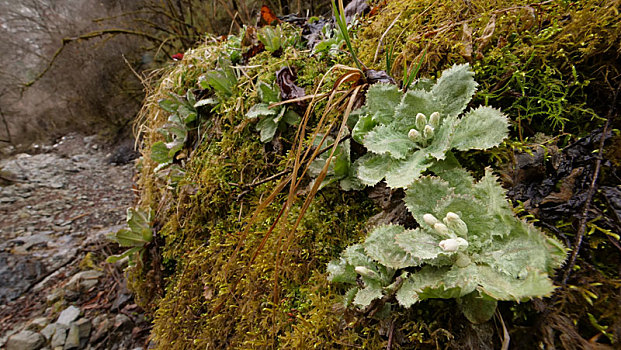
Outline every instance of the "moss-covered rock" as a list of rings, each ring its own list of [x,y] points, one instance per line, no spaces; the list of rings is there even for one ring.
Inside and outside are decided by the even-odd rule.
[[[137,299],[154,317],[153,337],[160,349],[258,349],[271,348],[294,349],[385,348],[389,346],[408,348],[464,347],[475,343],[484,348],[503,334],[492,327],[464,325],[468,321],[451,310],[457,307],[453,301],[426,301],[413,310],[394,309],[392,316],[363,314],[345,310],[340,297],[346,291],[326,281],[326,264],[348,245],[359,241],[367,234],[367,220],[381,210],[369,198],[367,191],[345,192],[330,186],[314,195],[309,177],[297,176],[293,191],[290,177],[296,167],[296,150],[307,151],[312,133],[336,133],[336,127],[325,128],[331,122],[340,123],[343,108],[336,109],[322,118],[324,110],[339,99],[318,101],[309,111],[305,128],[282,130],[271,143],[261,144],[254,124],[243,116],[258,100],[256,86],[260,81],[272,83],[278,70],[287,65],[297,72],[297,82],[308,94],[329,93],[343,72],[329,70],[335,63],[350,64],[348,55],[313,57],[298,40],[277,55],[263,52],[236,66],[239,78],[231,96],[218,96],[219,103],[200,110],[200,121],[189,129],[190,140],[174,158],[174,165],[181,169],[175,178],[150,158],[151,146],[164,138],[158,129],[166,126],[168,115],[157,102],[173,94],[184,96],[189,89],[200,97],[199,77],[218,66],[218,58],[236,57],[250,47],[239,45],[244,35],[221,42],[209,41],[186,53],[183,60],[165,69],[145,101],[140,126],[143,142],[140,180],[141,206],[156,210],[156,240],[143,252],[141,262],[128,273]],[[481,85],[474,102],[501,107],[512,119],[515,129],[514,140],[523,141],[535,132],[584,134],[604,122],[613,74],[618,76],[621,33],[619,17],[620,1],[547,1],[537,5],[519,0],[443,1],[424,0],[403,2],[391,1],[363,20],[354,44],[362,61],[370,68],[383,69],[390,60],[393,76],[400,81],[403,67],[424,58],[421,75],[431,75],[456,62],[471,62]],[[535,338],[531,344],[542,344],[546,332],[536,325],[538,303],[517,306],[501,303],[500,310],[512,334]],[[575,317],[583,321],[595,312],[588,308]],[[300,30],[287,25],[286,34],[300,38]],[[606,321],[619,314],[618,309],[610,315],[597,311]],[[520,330],[533,328],[538,330],[524,336]],[[613,284],[606,284],[607,291],[614,290]],[[303,116],[304,108],[293,106]]]

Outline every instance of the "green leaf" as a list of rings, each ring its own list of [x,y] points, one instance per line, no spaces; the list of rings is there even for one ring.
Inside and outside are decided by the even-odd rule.
[[[417,221],[422,225],[423,223],[423,215],[430,213],[433,214],[438,202],[447,195],[451,195],[453,191],[450,186],[449,183],[436,177],[426,176],[428,177],[422,177],[415,181],[408,189],[404,200],[407,208]],[[443,218],[437,218],[441,220]]]
[[[372,186],[381,181],[392,167],[395,161],[390,158],[370,153],[368,153],[363,156],[354,162],[355,174],[361,181],[364,184]]]
[[[363,245],[367,255],[385,266],[396,269],[403,268],[410,266],[415,266],[416,262],[408,256],[404,250],[396,244],[395,237],[398,234],[404,231],[404,227],[397,225],[383,225],[375,228],[368,236]]]
[[[395,122],[397,123],[399,130],[402,130],[406,132],[415,127],[416,114],[421,113],[428,117],[434,112],[438,111],[439,107],[432,94],[422,90],[412,90],[404,94],[400,104],[395,111]]]
[[[488,266],[480,265],[476,273],[479,280],[479,290],[489,296],[497,300],[504,300],[525,301],[537,297],[549,296],[555,288],[545,272],[529,270],[526,276],[521,279],[499,272]]]
[[[272,89],[270,86],[263,82],[258,83],[258,93],[262,103],[269,104],[274,103],[280,101],[280,94],[279,90],[277,86]]]
[[[396,107],[398,106],[402,98],[402,94],[396,85],[390,84],[379,83],[373,85],[368,89],[366,97],[366,106],[371,117],[374,122],[377,123],[387,124],[393,121]]]
[[[289,125],[297,125],[301,119],[301,118],[295,111],[288,109],[287,109],[282,118],[282,121]]]
[[[383,294],[381,285],[378,283],[370,283],[364,288],[359,290],[354,299],[353,304],[361,307],[365,307],[371,304],[372,301],[378,299],[382,298]]]
[[[409,139],[407,133],[400,132],[389,125],[380,125],[367,134],[363,141],[364,146],[370,151],[377,154],[388,154],[397,159],[403,159],[409,154],[411,150],[415,148],[416,144]]]
[[[111,263],[115,263],[120,260],[124,259],[124,258],[132,255],[133,254],[138,253],[141,249],[141,247],[134,247],[132,248],[127,250],[123,253],[118,255],[112,255],[107,257],[106,262]]]
[[[474,246],[478,246],[485,242],[485,239],[491,237],[493,233],[492,229],[494,225],[492,216],[488,214],[486,204],[478,200],[471,195],[451,195],[443,198],[439,201],[436,207],[432,212],[438,219],[444,218],[449,212],[455,213],[467,224],[468,230],[468,237],[463,237]],[[471,243],[470,235],[476,235],[478,237]]]
[[[121,229],[113,236],[115,241],[122,247],[141,247],[148,243],[144,238],[142,232],[125,229]]]
[[[257,124],[256,128],[260,133],[260,139],[262,143],[270,142],[273,138],[277,130],[278,125],[272,117],[266,117]]]
[[[179,108],[179,103],[176,101],[164,99],[162,99],[158,101],[159,106],[164,110],[170,113],[176,113],[178,106]]]
[[[169,156],[169,150],[166,146],[164,142],[160,141],[153,144],[151,148],[151,152],[150,156],[151,160],[152,160],[159,164],[164,164],[172,162],[172,157]]]
[[[449,255],[453,253],[445,253],[439,246],[440,239],[436,236],[432,236],[419,228],[412,230],[406,230],[398,234],[394,237],[395,243],[412,257],[415,263],[410,266],[417,266],[429,260],[437,259],[440,254]]]
[[[194,109],[184,105],[180,105],[177,111],[179,115],[182,119],[185,124],[188,124],[196,120],[197,114],[195,110]]]
[[[386,175],[386,182],[389,187],[394,188],[402,188],[407,187],[423,173],[428,168],[431,163],[427,157],[427,153],[422,150],[420,150],[411,154],[403,160],[393,160],[390,170]]]
[[[441,76],[432,89],[432,93],[438,103],[442,107],[441,111],[443,115],[451,115],[455,116],[461,113],[466,107],[468,103],[472,98],[476,90],[478,84],[474,80],[474,73],[467,64],[456,65],[447,70],[443,71]]]
[[[332,282],[339,283],[348,283],[352,284],[356,282],[357,275],[354,269],[354,266],[347,263],[346,259],[342,257],[338,259],[332,261],[328,264],[327,271],[329,273],[328,280]]]
[[[186,98],[188,107],[193,107],[194,104],[196,104],[196,100],[193,92],[189,89],[186,93]]]
[[[489,107],[482,106],[470,111],[464,115],[456,126],[452,143],[452,147],[462,151],[473,149],[488,149],[498,145],[508,136],[508,122],[506,116],[502,114],[499,110]]]
[[[491,298],[485,295],[481,295],[477,292],[473,292],[463,297],[458,299],[462,311],[468,320],[474,324],[478,324],[486,322],[492,317],[496,310],[497,306],[497,300]]]
[[[456,117],[449,116],[442,120],[441,125],[435,132],[435,134],[431,144],[424,149],[429,155],[433,157],[437,160],[443,160],[446,156],[446,152],[450,149],[456,122]]]
[[[363,140],[370,131],[378,125],[378,123],[374,121],[371,114],[361,114],[357,122],[352,130],[352,138],[360,144],[363,144]]]
[[[273,116],[277,115],[277,110],[275,109],[270,109],[268,105],[264,103],[260,103],[253,105],[250,109],[246,114],[246,118],[250,119],[254,119],[260,116]]]
[[[199,101],[194,104],[194,108],[197,108],[209,105],[215,105],[219,103],[219,101],[217,98],[213,97],[205,99],[203,99]]]

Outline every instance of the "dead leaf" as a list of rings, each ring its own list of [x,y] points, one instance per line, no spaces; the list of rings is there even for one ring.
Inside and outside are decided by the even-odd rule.
[[[494,13],[490,19],[488,23],[484,29],[482,35],[476,39],[477,45],[477,58],[482,60],[483,56],[482,52],[489,44],[492,36],[493,36],[495,29],[496,16]]]
[[[303,97],[306,95],[304,89],[300,87],[295,84],[297,77],[296,73],[289,67],[282,67],[276,74],[276,81],[280,89],[281,99],[284,101],[297,98]],[[297,103],[300,105],[300,102]]]
[[[268,6],[264,5],[261,8],[261,14],[259,22],[259,26],[262,27],[268,25],[275,25],[280,24],[281,21],[280,21],[274,13]]]
[[[464,23],[462,29],[462,36],[461,41],[463,45],[460,52],[463,57],[467,60],[471,62],[472,60],[473,45],[472,44],[472,28],[469,27],[467,23]]]

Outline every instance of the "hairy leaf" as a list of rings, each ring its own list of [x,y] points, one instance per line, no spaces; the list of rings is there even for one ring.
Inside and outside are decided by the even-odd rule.
[[[431,90],[437,101],[442,107],[443,114],[456,116],[464,110],[474,94],[478,85],[474,80],[474,73],[467,64],[454,65],[454,66],[447,70],[443,71],[441,76]]]
[[[415,265],[415,261],[396,243],[395,238],[398,234],[404,231],[404,227],[397,225],[383,225],[375,228],[368,236],[363,245],[367,255],[385,266],[396,269]]]
[[[471,149],[488,149],[498,145],[508,136],[508,122],[505,116],[498,110],[484,105],[465,114],[455,128],[454,136],[452,144],[452,147],[463,151]]]

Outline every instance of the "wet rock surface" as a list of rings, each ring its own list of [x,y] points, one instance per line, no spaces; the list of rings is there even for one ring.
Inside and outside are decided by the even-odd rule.
[[[0,161],[0,168],[3,180],[0,184],[0,349],[121,349],[146,348],[149,325],[127,291],[123,278],[123,265],[105,264],[105,258],[112,253],[118,253],[118,248],[106,239],[106,235],[124,227],[126,208],[132,206],[135,199],[132,189],[133,163],[111,162],[112,152],[98,142],[96,138],[69,134],[52,146],[39,146],[39,154],[18,154]]]

